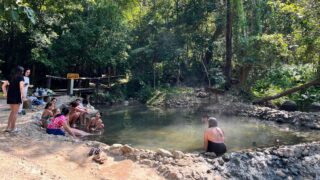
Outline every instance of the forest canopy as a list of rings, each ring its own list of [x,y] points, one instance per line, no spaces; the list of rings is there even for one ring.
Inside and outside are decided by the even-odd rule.
[[[136,82],[146,88],[157,88],[168,85],[203,86],[212,86],[218,88],[224,88],[233,81],[238,82],[237,87],[246,93],[259,97],[280,92],[288,88],[303,84],[319,77],[320,61],[320,2],[316,0],[257,0],[253,1],[239,0],[221,0],[217,1],[195,0],[73,0],[66,1],[48,0],[34,1],[30,0],[2,0],[0,6],[0,57],[1,79],[8,78],[9,70],[18,64],[32,69],[34,82],[41,83],[45,74],[63,76],[75,67],[80,75],[92,77],[107,73],[109,67],[117,74],[125,74],[129,76],[131,82]],[[311,101],[320,101],[319,90],[312,88],[297,94],[292,94],[292,98],[298,99],[303,97]]]

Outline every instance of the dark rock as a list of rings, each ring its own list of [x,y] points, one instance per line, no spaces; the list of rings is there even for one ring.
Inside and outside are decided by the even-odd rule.
[[[295,167],[291,167],[290,169],[289,167],[290,172],[294,175],[296,176],[299,175],[299,170],[296,168]]]
[[[217,157],[215,153],[213,152],[208,152],[204,153],[205,157],[208,158],[213,159]]]
[[[320,103],[318,102],[314,102],[311,104],[310,105],[308,108],[308,111],[313,112],[320,112]]]
[[[280,108],[281,110],[290,111],[296,111],[298,108],[297,104],[293,101],[288,101],[290,100],[286,101],[285,102],[281,104]]]
[[[242,161],[238,158],[235,158],[231,161],[237,166],[239,166],[241,162]]]
[[[224,165],[224,161],[222,159],[218,159],[218,162],[220,166],[223,166]]]
[[[222,157],[222,159],[226,162],[230,161],[230,155],[226,154],[225,153]]]

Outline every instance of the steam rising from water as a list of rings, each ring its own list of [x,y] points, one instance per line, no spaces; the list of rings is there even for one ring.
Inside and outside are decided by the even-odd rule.
[[[175,149],[185,151],[203,151],[203,133],[208,124],[201,123],[201,114],[172,110],[150,109],[143,106],[138,106],[132,107],[124,107],[112,109],[100,109],[102,113],[108,114],[103,118],[106,128],[101,136],[93,136],[89,138],[111,144],[115,143],[128,144],[137,148],[158,149],[156,148]],[[229,150],[233,151],[250,148],[271,146],[279,144],[294,144],[309,141],[320,140],[320,134],[312,131],[306,132],[295,132],[289,126],[277,127],[273,124],[263,122],[252,118],[234,117],[229,117],[214,115],[218,120],[219,125],[224,131],[226,135],[226,144]]]

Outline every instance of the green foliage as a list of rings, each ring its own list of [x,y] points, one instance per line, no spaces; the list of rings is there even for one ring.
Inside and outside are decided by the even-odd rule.
[[[38,1],[24,0],[20,1],[2,0],[0,6],[0,59],[5,62],[0,64],[1,70],[6,77],[9,73],[9,69],[18,64],[34,68],[35,76],[33,80],[44,81],[43,75],[48,74],[63,76],[68,72],[75,71],[79,72],[81,76],[99,76],[105,73],[110,66],[113,74],[130,74],[131,79],[126,88],[120,86],[114,86],[115,90],[110,96],[111,100],[123,99],[133,97],[145,101],[155,89],[166,86],[182,85],[197,86],[208,85],[208,77],[213,86],[222,87],[224,83],[223,69],[225,65],[225,42],[226,4],[222,1],[169,0],[163,1],[146,0],[142,1],[136,0],[103,0],[99,1],[91,0],[79,0],[62,1],[48,0]],[[260,96],[276,93],[308,81],[319,73],[320,61],[320,29],[319,22],[320,2],[315,0],[284,1],[280,0],[258,0],[252,1],[232,0],[233,58],[233,78],[241,79],[241,88],[245,91],[252,89],[253,94]],[[290,97],[299,101],[316,101],[313,96],[314,90],[307,91],[306,98],[296,93]],[[310,66],[312,70],[307,70],[304,66]],[[241,72],[244,68],[248,72]]]
[[[126,66],[127,52],[126,54],[127,45],[125,42],[126,34],[125,36],[126,30],[122,23],[121,11],[114,5],[106,1],[102,1],[98,3],[83,4],[83,8],[87,7],[87,9],[80,9],[62,19],[61,22],[65,26],[59,36],[48,49],[50,56],[44,57],[45,61],[56,62],[52,64],[52,68],[61,70],[60,73],[65,73],[67,68],[74,64],[82,76],[87,76],[94,73],[93,71],[88,71],[88,69],[94,70],[97,67],[110,65],[117,66],[121,70]],[[40,56],[40,62],[43,56]]]
[[[306,64],[298,66],[292,65],[288,65],[272,69],[272,71],[269,71],[266,76],[262,79],[258,80],[252,88],[253,94],[257,97],[262,97],[274,95],[279,93],[287,89],[304,84],[313,79],[315,74],[316,68],[311,65],[313,64]],[[299,104],[301,108],[303,108],[311,103],[319,100],[319,95],[320,90],[315,88],[311,88],[306,90],[292,94],[287,97],[284,97],[274,100],[274,103],[279,104],[285,100],[290,99],[295,101]]]
[[[91,101],[97,104],[105,104],[107,102],[111,102],[112,100],[112,95],[111,97],[110,93],[95,93],[89,98],[93,98],[92,99]]]
[[[217,88],[223,88],[224,84],[225,84],[225,80],[224,75],[221,69],[222,68],[210,68],[209,71],[210,76],[212,84]]]
[[[144,103],[149,99],[151,95],[153,90],[150,85],[148,85],[143,81],[139,79],[133,78],[135,79],[130,80],[126,85],[126,92],[127,98],[134,98]]]
[[[308,107],[311,103],[316,102],[320,102],[320,87],[318,86],[314,86],[316,87],[312,87],[297,93],[292,94],[290,97],[290,99],[294,100],[297,103],[301,110],[307,110]]]
[[[36,16],[34,12],[30,7],[30,6],[27,2],[20,0],[15,1],[9,0],[2,0],[0,6],[0,19],[2,23],[0,24],[4,24],[9,22],[13,22],[17,24],[17,26],[21,28],[22,29],[26,27],[22,27],[29,23],[30,22],[33,24],[37,23],[36,22]]]

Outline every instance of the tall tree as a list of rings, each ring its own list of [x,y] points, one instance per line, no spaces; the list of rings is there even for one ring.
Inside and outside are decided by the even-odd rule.
[[[226,5],[226,44],[226,55],[224,72],[226,79],[226,89],[229,89],[231,85],[231,80],[232,62],[232,13],[231,8],[232,4],[231,0],[227,0]]]

